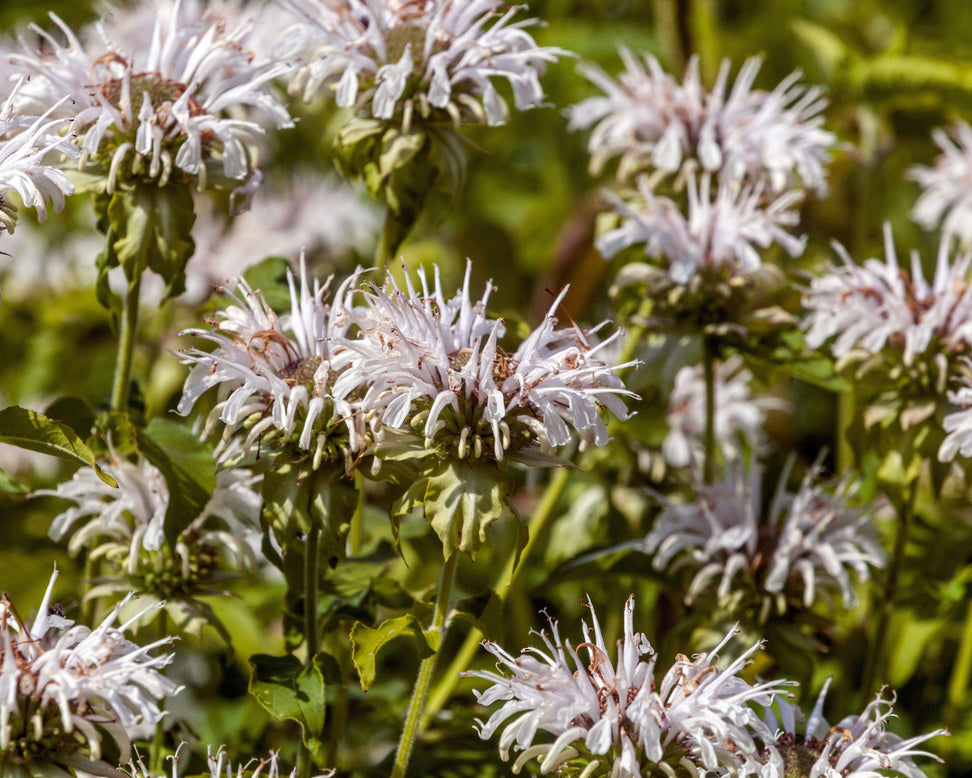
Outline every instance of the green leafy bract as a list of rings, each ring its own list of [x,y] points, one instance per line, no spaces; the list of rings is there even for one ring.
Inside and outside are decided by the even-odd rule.
[[[374,629],[357,622],[351,630],[352,658],[360,677],[362,688],[366,691],[370,688],[376,677],[376,661],[378,653],[387,643],[399,637],[409,636],[415,639],[418,645],[420,659],[429,656],[437,650],[441,633],[425,633],[414,615],[408,614],[387,620]]]

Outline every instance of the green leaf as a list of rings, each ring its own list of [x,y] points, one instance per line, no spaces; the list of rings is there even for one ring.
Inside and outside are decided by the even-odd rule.
[[[31,410],[16,406],[11,406],[0,410],[0,443],[6,443],[93,467],[101,479],[112,486],[118,486],[114,479],[102,471],[96,462],[94,453],[69,426]]]
[[[4,469],[0,468],[0,494],[24,495],[29,493],[30,489],[25,485],[16,479]]]
[[[271,308],[277,311],[285,311],[290,309],[291,301],[286,276],[289,264],[285,259],[277,257],[268,257],[247,269],[244,274],[244,278],[253,290],[258,290]]]
[[[405,636],[414,638],[418,645],[420,659],[429,656],[436,650],[428,643],[428,637],[413,614],[407,614],[400,617],[387,620],[374,630],[359,622],[355,623],[351,630],[352,659],[360,677],[362,688],[366,691],[370,688],[376,678],[376,659],[381,648],[394,639]]]
[[[947,621],[943,619],[924,620],[915,618],[915,614],[904,611],[894,613],[888,634],[893,636],[894,642],[889,651],[888,670],[888,682],[894,687],[902,687],[912,677],[925,650],[933,639],[947,626]]]
[[[184,424],[166,419],[156,418],[143,430],[136,431],[138,450],[161,471],[169,491],[169,503],[164,522],[164,533],[170,548],[174,548],[179,534],[201,513],[211,496],[216,484],[216,467],[212,453],[208,446],[197,438]]]
[[[434,466],[428,474],[418,480],[397,503],[394,510],[398,515],[409,513],[419,505],[423,505],[424,513],[443,544],[444,556],[449,557],[457,548],[474,558],[480,546],[486,539],[486,531],[489,525],[504,516],[511,516],[513,512],[508,504],[509,486],[508,478],[494,466],[475,466],[463,462],[445,461]]]
[[[300,724],[304,745],[314,753],[320,749],[326,714],[325,687],[326,668],[330,665],[328,656],[322,653],[316,654],[310,666],[305,666],[293,655],[276,656],[259,654],[250,657],[249,661],[253,670],[248,689],[259,704],[277,720],[294,720]]]
[[[148,267],[161,275],[168,284],[167,297],[177,296],[185,290],[185,267],[194,250],[194,243],[190,233],[195,220],[195,213],[191,191],[186,187],[158,187],[154,183],[127,191],[116,191],[108,202],[106,213],[113,237],[111,247],[116,257],[115,261],[122,266],[129,281],[135,281]]]

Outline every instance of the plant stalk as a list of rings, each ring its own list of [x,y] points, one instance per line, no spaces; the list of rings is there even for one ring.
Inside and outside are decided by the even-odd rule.
[[[305,538],[304,581],[304,632],[306,648],[305,666],[310,667],[313,663],[319,647],[317,612],[319,565],[319,548],[320,530],[314,526],[307,534]],[[298,774],[303,778],[308,778],[311,774],[313,766],[312,755],[302,738],[299,757]]]
[[[883,661],[891,610],[898,591],[900,573],[912,521],[918,488],[917,480],[911,484],[909,495],[899,511],[893,555],[888,570],[886,585],[873,645],[868,653],[868,659],[863,687],[862,703],[866,703],[876,692],[876,680]]]
[[[351,518],[348,539],[348,549],[350,557],[357,556],[361,549],[363,533],[363,518],[365,503],[364,478],[359,470],[355,470],[354,477],[354,482],[357,493],[357,500],[355,510]]]
[[[429,632],[440,632],[440,642],[434,654],[422,661],[413,691],[395,761],[391,774],[392,778],[403,778],[410,758],[415,739],[420,730],[420,723],[436,661],[443,642],[452,587],[454,583],[459,553],[454,551],[443,564],[433,618]]]
[[[138,320],[138,309],[140,293],[141,275],[130,283],[119,324],[119,337],[117,355],[110,401],[110,410],[117,412],[127,411]]]
[[[949,681],[945,717],[945,723],[951,727],[958,726],[958,714],[967,697],[967,692],[972,674],[972,602],[969,602],[961,634],[959,647],[952,670],[951,676]]]
[[[716,453],[715,430],[716,396],[715,367],[715,349],[712,340],[707,336],[703,336],[703,358],[705,389],[705,420],[704,443],[704,466],[703,475],[705,484],[712,484],[715,479],[715,461]]]
[[[529,529],[529,539],[520,556],[520,564],[514,567],[515,555],[509,557],[499,579],[496,589],[496,595],[502,604],[505,601],[525,564],[529,559],[535,546],[553,515],[557,503],[569,479],[569,471],[565,468],[561,468],[554,474],[533,514]],[[434,716],[450,698],[459,680],[459,673],[467,668],[478,650],[483,634],[478,628],[473,627],[467,635],[462,645],[445,672],[430,694],[428,702],[420,722],[420,731],[424,731]]]

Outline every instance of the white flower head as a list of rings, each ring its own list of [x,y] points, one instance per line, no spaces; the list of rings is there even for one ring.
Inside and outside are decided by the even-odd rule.
[[[714,431],[715,439],[726,460],[737,459],[741,440],[751,448],[757,448],[762,439],[765,411],[786,406],[782,401],[766,397],[753,399],[749,385],[753,377],[736,355],[715,367],[715,406]],[[704,455],[703,441],[706,423],[704,370],[701,365],[682,367],[676,375],[674,387],[670,395],[666,420],[670,430],[662,445],[662,452],[668,464],[674,467],[685,467],[693,463],[700,464]]]
[[[869,778],[889,772],[913,778],[926,778],[926,774],[915,763],[912,757],[923,756],[942,762],[936,755],[914,747],[932,738],[949,734],[943,729],[905,739],[887,731],[886,725],[893,716],[894,698],[884,700],[883,691],[858,715],[847,716],[831,727],[823,716],[825,698],[832,679],[827,679],[808,718],[797,707],[777,696],[773,708],[766,709],[765,718],[769,728],[778,734],[769,742],[762,758],[765,766],[760,775],[791,775],[790,769],[798,769],[802,775],[848,778]]]
[[[227,754],[224,746],[220,746],[214,750],[212,746],[207,746],[206,760],[210,778],[297,778],[298,774],[296,767],[288,774],[282,771],[279,764],[279,752],[271,750],[267,758],[252,758],[244,762],[237,762],[235,766]],[[186,744],[182,742],[177,748],[175,754],[167,757],[171,764],[171,773],[167,775],[156,775],[144,763],[140,755],[130,762],[126,771],[132,778],[179,778],[179,769],[180,753]],[[315,778],[332,778],[334,770],[326,770]]]
[[[13,105],[22,81],[0,108],[0,231],[14,232],[17,208],[6,196],[9,191],[15,191],[24,204],[35,209],[41,222],[46,218],[48,202],[52,203],[56,211],[64,207],[65,197],[74,192],[74,186],[65,174],[51,161],[52,157],[78,157],[78,152],[68,139],[59,136],[67,123],[65,119],[52,119],[50,114],[60,106],[55,106],[40,117],[25,120],[12,117]]]
[[[944,234],[957,236],[964,246],[972,244],[972,128],[965,121],[957,121],[949,132],[938,128],[933,131],[932,137],[942,152],[936,160],[933,167],[915,166],[909,171],[908,176],[919,183],[924,190],[916,202],[912,211],[912,218],[927,230],[940,226]]]
[[[380,412],[383,425],[393,429],[421,427],[428,446],[436,442],[456,449],[459,459],[491,456],[501,461],[507,453],[524,454],[533,448],[549,449],[569,442],[571,426],[601,446],[608,442],[608,431],[599,411],[603,407],[622,420],[628,415],[621,397],[632,397],[614,371],[627,365],[613,367],[600,359],[621,331],[601,342],[592,342],[593,334],[576,327],[558,328],[556,314],[567,289],[555,299],[543,321],[513,352],[506,352],[499,343],[506,332],[502,320],[488,320],[485,309],[494,287],[488,282],[481,298],[473,303],[470,292],[471,263],[467,266],[463,287],[450,299],[443,292],[437,267],[431,289],[424,271],[419,271],[419,289],[407,275],[404,291],[392,281],[382,289],[376,286],[358,292],[365,301],[357,322],[361,334],[346,344],[355,352],[358,368],[373,379],[361,406],[366,413]]]
[[[465,673],[493,683],[485,692],[475,692],[480,705],[502,704],[485,723],[479,722],[479,735],[485,740],[503,727],[499,742],[500,754],[505,761],[512,750],[521,752],[513,768],[516,773],[530,760],[536,758],[544,775],[579,758],[589,760],[581,775],[640,777],[644,768],[685,758],[704,771],[724,766],[750,764],[759,753],[753,737],[765,738],[770,732],[750,704],[768,706],[783,684],[774,682],[751,685],[736,676],[761,645],[757,643],[723,669],[715,664],[718,653],[734,635],[732,630],[713,651],[690,658],[680,654],[657,686],[654,675],[657,658],[644,634],[633,632],[634,597],[629,597],[624,610],[624,638],[618,641],[614,663],[591,605],[592,628],[583,623],[583,641],[576,647],[561,639],[556,620],[550,619],[550,632],[538,632],[545,648],[528,647],[516,658],[489,640],[482,645],[498,659],[498,668],[511,674],[483,671]],[[543,743],[535,743],[539,732],[547,733]],[[573,762],[580,770],[584,762]]]
[[[217,387],[217,402],[207,421],[207,432],[219,422],[225,425],[224,441],[238,433],[243,453],[254,451],[262,441],[292,442],[301,450],[313,452],[315,468],[325,453],[342,458],[350,469],[352,455],[365,445],[365,429],[360,414],[356,413],[349,402],[366,382],[364,373],[348,362],[349,352],[341,345],[352,319],[344,304],[345,291],[357,277],[352,275],[338,291],[333,305],[325,302],[330,279],[323,284],[310,278],[302,256],[299,280],[288,270],[291,311],[279,317],[268,305],[260,292],[252,289],[242,278],[238,279],[233,305],[217,314],[212,330],[189,330],[184,333],[208,340],[217,346],[211,351],[192,348],[182,352],[182,362],[192,366],[177,411],[186,416],[203,394]]]
[[[74,504],[54,519],[49,532],[51,538],[58,542],[69,536],[68,548],[72,556],[87,548],[93,557],[106,560],[121,577],[121,586],[127,590],[133,586],[160,599],[177,600],[208,591],[206,587],[219,580],[221,569],[242,570],[255,568],[258,563],[247,538],[259,533],[260,495],[254,488],[254,476],[242,469],[219,471],[213,494],[203,509],[180,534],[174,549],[165,545],[164,523],[170,500],[169,490],[162,472],[142,456],[134,461],[115,453],[110,463],[104,463],[103,469],[114,477],[118,487],[108,486],[91,467],[83,467],[54,490],[38,490],[34,496],[57,496]]]
[[[821,88],[800,85],[800,72],[794,72],[769,93],[752,87],[762,61],[757,56],[746,61],[727,95],[730,61],[724,60],[711,92],[702,88],[697,57],[690,59],[682,84],[663,71],[655,57],[645,54],[643,64],[623,46],[619,51],[626,70],[615,81],[595,65],[581,65],[581,73],[605,93],[583,101],[571,108],[571,129],[593,128],[589,142],[592,172],[597,174],[609,160],[620,156],[618,175],[622,178],[645,169],[654,169],[658,175],[676,174],[696,164],[709,173],[722,172],[725,177],[741,179],[768,192],[779,193],[794,186],[823,193],[827,188],[825,167],[836,138],[822,127],[826,100]]]
[[[633,245],[643,246],[645,255],[659,260],[674,283],[685,284],[697,273],[747,275],[756,272],[761,266],[760,252],[777,243],[792,257],[800,256],[805,248],[805,240],[791,235],[787,230],[799,224],[799,215],[794,207],[801,197],[798,191],[788,192],[767,205],[763,203],[761,186],[720,178],[713,187],[712,175],[704,173],[697,178],[690,173],[687,177],[687,216],[672,199],[653,194],[647,177],[643,176],[638,179],[639,200],[628,202],[611,193],[606,193],[612,207],[621,216],[621,225],[597,238],[596,247],[606,259]]]
[[[870,511],[852,507],[845,496],[850,485],[841,483],[834,494],[814,482],[820,467],[811,468],[795,493],[785,489],[792,460],[790,460],[764,513],[761,496],[762,470],[754,463],[747,474],[738,461],[731,465],[722,483],[696,485],[697,499],[686,503],[667,502],[641,547],[652,556],[655,569],[687,567],[695,571],[686,598],[689,603],[716,583],[715,594],[721,600],[745,596],[739,578],[755,589],[760,600],[777,602],[784,608],[787,596],[802,588],[802,605],[809,608],[822,592],[838,590],[847,608],[857,603],[852,572],[860,582],[869,580],[870,569],[882,567],[885,560]]]
[[[43,770],[44,764],[104,775],[112,772],[101,756],[101,734],[108,733],[120,747],[123,761],[128,759],[131,739],[145,737],[165,714],[159,705],[163,698],[180,690],[159,671],[173,659],[171,654],[152,655],[154,650],[172,642],[169,636],[141,648],[125,638],[125,630],[146,611],[117,626],[120,610],[132,599],[130,594],[93,630],[64,618],[50,601],[57,574],[55,569],[34,622],[28,627],[20,618],[12,603],[4,597],[0,601],[0,765],[35,763]]]
[[[119,181],[148,177],[163,186],[179,174],[204,189],[209,175],[238,181],[253,174],[265,129],[250,116],[256,110],[278,127],[290,126],[290,115],[271,93],[267,83],[281,72],[280,66],[256,57],[240,45],[243,29],[228,29],[218,22],[183,23],[177,0],[169,13],[159,11],[148,43],[128,49],[111,39],[108,26],[98,27],[100,33],[84,44],[56,15],[50,14],[61,35],[33,27],[48,51],[38,51],[22,39],[22,53],[11,55],[30,76],[14,102],[14,115],[27,116],[43,113],[58,105],[51,118],[67,118],[81,152],[80,165],[83,170],[91,163],[111,193]]]
[[[889,225],[885,225],[885,262],[871,258],[857,266],[841,246],[834,245],[844,265],[812,279],[804,295],[806,342],[813,349],[831,340],[829,348],[836,359],[861,359],[887,351],[889,364],[901,362],[910,367],[919,359],[929,363],[936,359],[946,361],[967,352],[972,343],[972,288],[967,279],[972,254],[965,253],[950,261],[948,240],[941,243],[932,281],[926,281],[917,253],[912,253],[910,274],[899,265]]]
[[[323,85],[334,90],[337,104],[342,107],[356,106],[361,115],[380,120],[399,119],[407,129],[412,117],[462,124],[471,120],[491,125],[505,124],[508,114],[507,104],[494,85],[493,78],[506,79],[512,90],[517,110],[538,106],[544,97],[539,78],[547,64],[568,53],[557,48],[538,46],[526,29],[537,22],[531,19],[514,20],[519,8],[504,9],[500,0],[277,0],[300,21],[281,35],[279,55],[296,59],[296,66],[291,88],[309,100]]]

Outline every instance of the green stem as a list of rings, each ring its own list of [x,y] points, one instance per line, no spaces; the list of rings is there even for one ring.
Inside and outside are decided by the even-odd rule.
[[[140,293],[141,275],[130,283],[119,324],[119,337],[117,355],[110,402],[110,410],[118,412],[127,411],[138,318],[138,308]]]
[[[501,604],[505,601],[525,564],[529,559],[539,539],[544,536],[544,530],[552,517],[559,498],[569,479],[569,471],[565,468],[561,468],[554,474],[533,514],[529,529],[529,539],[520,556],[521,563],[515,566],[516,554],[509,557],[496,586],[496,594]],[[420,731],[426,729],[434,715],[441,709],[451,696],[459,680],[459,673],[467,668],[478,650],[483,633],[474,626],[467,635],[464,642],[447,669],[431,693],[420,723]]]
[[[888,571],[886,585],[873,644],[869,652],[863,687],[862,703],[866,703],[876,692],[876,680],[882,663],[891,611],[898,592],[899,578],[911,525],[918,488],[918,482],[914,481],[911,485],[909,494],[903,505],[899,508],[899,513],[893,554]]]
[[[375,266],[380,276],[389,262],[397,252],[411,226],[402,224],[390,208],[386,207],[382,232],[376,252]]]
[[[164,718],[157,722],[151,746],[150,755],[150,774],[154,776],[162,775],[164,735],[165,736]],[[159,637],[162,638],[168,637],[169,627],[166,610],[162,607],[157,620]]]
[[[355,470],[354,477],[355,488],[357,489],[357,500],[355,510],[351,518],[348,540],[350,557],[356,556],[360,551],[363,533],[363,518],[365,503],[364,478],[359,470]]]
[[[392,773],[392,778],[403,778],[410,758],[415,739],[420,729],[420,723],[437,657],[442,645],[451,592],[455,577],[459,553],[454,551],[445,561],[441,572],[439,589],[436,601],[433,619],[429,632],[440,632],[439,644],[436,648],[436,653],[422,661],[413,691]]]
[[[716,455],[715,428],[716,385],[715,380],[715,349],[712,340],[707,336],[703,336],[703,360],[706,397],[705,413],[704,450],[704,482],[711,485],[715,479],[715,459]]]
[[[945,723],[954,728],[958,723],[958,713],[967,698],[967,692],[972,671],[972,601],[968,606],[962,630],[959,647],[949,682],[945,718]]]
[[[304,578],[304,634],[306,646],[305,666],[311,667],[319,648],[317,613],[319,562],[319,546],[320,530],[315,527],[308,532],[305,539]],[[311,752],[301,739],[298,770],[299,775],[304,778],[311,775],[313,764]]]
[[[849,434],[856,410],[856,406],[853,386],[838,393],[836,455],[838,476],[848,473],[854,464],[854,452],[850,442]]]

